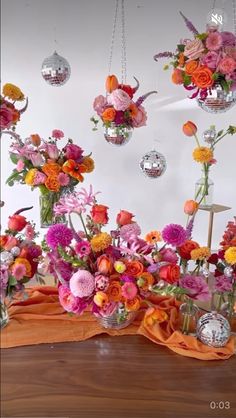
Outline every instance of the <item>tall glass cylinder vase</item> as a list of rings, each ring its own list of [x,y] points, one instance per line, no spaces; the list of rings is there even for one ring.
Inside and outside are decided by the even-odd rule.
[[[55,216],[53,208],[55,203],[57,203],[61,196],[61,194],[60,193],[52,192],[48,192],[46,193],[41,193],[40,198],[40,222],[41,228],[47,228],[52,225],[56,223],[65,223],[66,221],[65,216]]]
[[[228,295],[227,302],[226,302],[221,305],[221,309],[220,313],[229,321],[231,327],[231,331],[234,333],[236,333],[236,288],[234,291],[229,293]]]
[[[199,315],[199,311],[198,306],[194,304],[192,300],[190,300],[185,303],[183,303],[180,307],[180,329],[183,334],[190,335],[195,335],[196,331],[197,323]]]
[[[5,327],[8,324],[9,320],[8,308],[7,307],[6,300],[5,298],[1,298],[0,303],[0,327],[1,329]]]
[[[200,208],[206,208],[206,209],[211,207],[213,203],[213,193],[214,185],[213,181],[209,178],[209,167],[207,167],[205,163],[203,166],[204,166],[202,170],[202,177],[196,182],[195,189],[195,200],[200,203]]]

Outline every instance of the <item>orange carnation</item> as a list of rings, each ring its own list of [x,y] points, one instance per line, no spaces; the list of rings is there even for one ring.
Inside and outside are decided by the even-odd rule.
[[[125,307],[128,312],[131,311],[138,311],[141,305],[141,298],[138,296],[137,295],[134,299],[128,300],[125,301]]]
[[[116,114],[116,112],[114,108],[107,108],[107,110],[106,108],[102,114],[102,118],[104,122],[110,122],[114,121]]]
[[[197,61],[193,60],[188,62],[187,62],[185,66],[185,71],[188,75],[192,75],[194,71],[196,71],[199,65],[199,63]]]
[[[122,298],[122,291],[120,283],[119,283],[115,281],[113,283],[112,281],[108,288],[106,292],[110,301],[119,302]]]
[[[143,272],[143,270],[144,268],[142,263],[138,261],[129,261],[125,263],[126,265],[126,271],[125,271],[127,275],[130,275],[136,277],[140,276]]]
[[[198,87],[203,89],[212,86],[214,81],[212,77],[212,72],[209,68],[204,66],[200,66],[192,75],[192,82]]]
[[[48,162],[50,163],[45,163],[42,168],[42,171],[48,176],[57,176],[61,170],[61,166],[55,162]]]
[[[84,178],[81,173],[85,173],[87,169],[86,170],[86,166],[82,164],[79,164],[75,161],[71,159],[69,159],[63,164],[62,168],[63,172],[67,173],[68,174],[75,179],[80,182],[83,182]]]

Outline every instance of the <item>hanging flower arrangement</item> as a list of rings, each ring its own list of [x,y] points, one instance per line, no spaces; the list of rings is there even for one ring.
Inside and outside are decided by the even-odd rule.
[[[24,95],[22,91],[16,86],[12,84],[8,83],[3,86],[2,93],[0,97],[0,128],[2,131],[10,129],[14,129],[16,125],[20,119],[21,114],[27,109],[28,103],[28,99]],[[17,108],[15,104],[17,102],[22,102],[25,101],[25,105],[20,109]]]

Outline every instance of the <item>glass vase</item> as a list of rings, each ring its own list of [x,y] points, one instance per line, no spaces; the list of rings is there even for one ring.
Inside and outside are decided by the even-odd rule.
[[[231,293],[231,294],[228,295],[228,299],[227,302],[223,303],[221,306],[221,308],[220,313],[228,320],[230,324],[231,330],[235,335],[236,331],[236,294]]]
[[[0,325],[1,329],[5,327],[9,322],[9,318],[8,309],[5,299],[4,299],[0,301]]]
[[[111,315],[103,316],[98,315],[96,316],[99,323],[103,328],[110,329],[115,329],[117,330],[125,328],[129,326],[134,320],[137,314],[137,311],[130,312],[125,315],[120,315],[117,311]]]
[[[211,207],[213,203],[213,195],[214,185],[213,181],[209,178],[209,169],[207,169],[202,171],[202,177],[196,182],[195,189],[195,200],[200,203],[200,208],[206,208],[206,209]]]
[[[226,300],[225,298],[226,298],[225,294],[222,292],[216,291],[216,290],[212,292],[211,303],[211,311],[215,311],[219,313],[221,313],[222,306],[225,304]]]
[[[61,193],[51,192],[47,192],[49,193],[41,194],[40,197],[40,224],[41,228],[47,228],[52,225],[58,223],[65,223],[66,219],[64,215],[58,216],[55,215],[53,209],[55,203],[57,203],[61,196]]]
[[[105,128],[104,136],[107,142],[113,145],[120,146],[124,145],[128,143],[132,136],[132,128],[122,125],[116,125],[115,123],[111,123],[111,125]]]
[[[186,335],[196,335],[196,331],[197,323],[199,315],[199,310],[198,306],[192,303],[192,300],[191,302],[187,302],[182,304],[180,307],[180,328],[182,333]]]

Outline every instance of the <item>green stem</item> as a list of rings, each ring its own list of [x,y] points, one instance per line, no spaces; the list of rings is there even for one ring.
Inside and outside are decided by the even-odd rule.
[[[88,233],[87,230],[86,226],[83,219],[82,214],[79,214],[80,219],[85,233],[86,237],[88,240],[88,242],[90,238]]]
[[[198,147],[200,148],[201,145],[200,144],[198,138],[196,134],[194,134],[194,139],[195,137]]]

